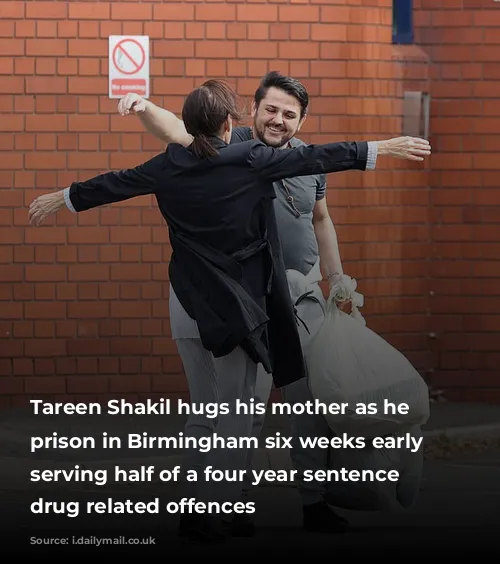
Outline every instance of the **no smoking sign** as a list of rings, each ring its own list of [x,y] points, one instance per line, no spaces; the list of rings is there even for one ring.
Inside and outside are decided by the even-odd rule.
[[[149,95],[149,36],[109,36],[109,98],[120,98],[129,93],[136,93],[148,99]]]

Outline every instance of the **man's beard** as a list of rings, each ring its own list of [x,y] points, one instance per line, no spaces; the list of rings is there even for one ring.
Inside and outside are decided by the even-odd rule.
[[[255,135],[260,141],[273,148],[282,148],[286,146],[293,135],[289,136],[284,133],[282,138],[278,140],[274,139],[268,140],[265,135],[267,127],[266,126],[263,128],[263,132],[259,131],[255,126],[254,129]]]

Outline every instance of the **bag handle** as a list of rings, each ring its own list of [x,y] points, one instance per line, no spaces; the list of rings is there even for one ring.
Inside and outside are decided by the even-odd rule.
[[[351,316],[366,325],[366,321],[358,309],[364,305],[364,296],[358,292],[356,292],[357,284],[356,280],[347,275],[344,274],[339,276],[331,288],[327,301],[327,312],[332,312],[333,308],[338,309],[337,301],[342,302],[351,302]]]

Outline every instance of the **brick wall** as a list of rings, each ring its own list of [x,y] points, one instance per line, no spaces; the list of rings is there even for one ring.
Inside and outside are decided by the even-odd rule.
[[[432,111],[431,122],[432,142],[436,153],[432,158],[432,172],[430,176],[432,211],[432,261],[431,274],[433,295],[430,300],[431,330],[436,333],[436,339],[431,342],[436,355],[436,372],[432,379],[437,385],[449,388],[448,396],[453,399],[500,402],[500,292],[499,288],[500,268],[500,184],[498,152],[500,148],[500,65],[500,5],[490,0],[417,0],[417,40],[428,53],[432,61]]]
[[[161,144],[142,131],[137,120],[116,115],[116,101],[107,100],[107,36],[114,34],[148,34],[151,39],[152,101],[179,112],[185,95],[207,77],[225,77],[249,100],[263,74],[274,68],[303,80],[312,94],[312,108],[302,136],[305,141],[378,138],[401,133],[401,94],[406,87],[426,87],[429,76],[427,55],[417,48],[396,48],[391,45],[392,0],[323,0],[250,2],[39,2],[0,2],[0,309],[0,403],[22,405],[27,397],[106,399],[109,395],[133,398],[142,395],[185,393],[181,364],[169,335],[167,270],[170,251],[166,230],[151,198],[141,198],[78,215],[62,212],[46,228],[27,227],[27,206],[36,195],[113,168],[132,167],[162,149]],[[377,174],[345,173],[330,176],[328,200],[339,235],[346,272],[358,278],[366,300],[365,313],[371,326],[407,354],[423,372],[434,365],[435,352],[429,352],[427,333],[429,326],[428,298],[430,269],[439,265],[428,260],[431,236],[428,173],[422,165],[380,161]],[[435,163],[451,162],[439,154]]]

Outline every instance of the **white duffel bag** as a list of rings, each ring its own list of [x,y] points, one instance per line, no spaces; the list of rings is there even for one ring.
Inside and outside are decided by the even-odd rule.
[[[326,421],[335,434],[347,433],[351,436],[373,437],[396,433],[425,424],[430,416],[429,392],[426,383],[406,357],[381,337],[368,328],[358,308],[363,305],[363,296],[356,292],[356,281],[348,276],[342,275],[332,288],[327,303],[324,321],[309,343],[305,354],[310,388],[314,399],[327,404],[349,404],[344,414],[325,414]],[[396,406],[407,403],[407,413],[393,412],[390,408],[384,409],[386,401]],[[351,315],[338,309],[335,301],[349,301],[352,305]]]

